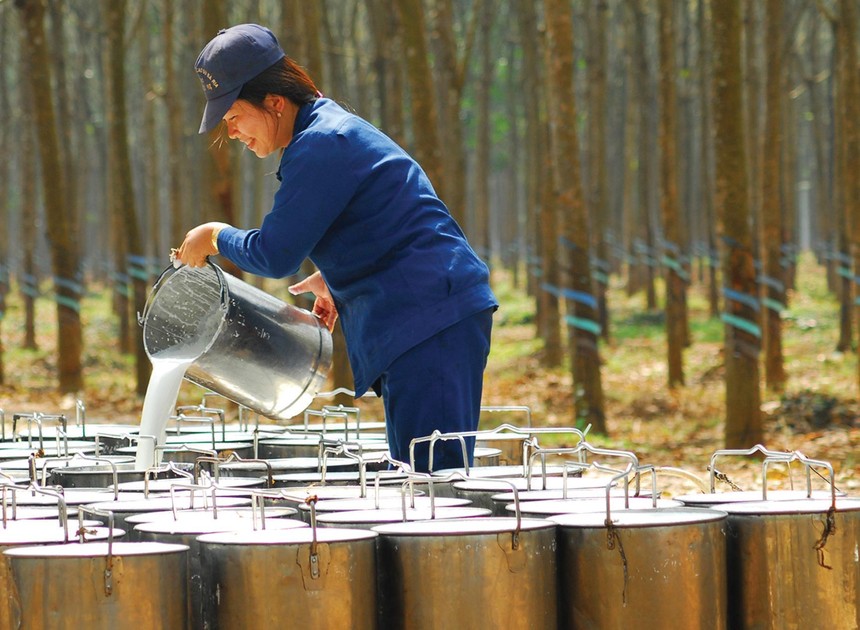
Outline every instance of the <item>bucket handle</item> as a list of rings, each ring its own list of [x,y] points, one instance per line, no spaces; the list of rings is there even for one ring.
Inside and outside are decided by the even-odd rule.
[[[63,491],[62,487],[50,488],[41,487],[35,484],[30,484],[29,489],[35,494],[41,494],[53,497],[57,499],[60,526],[64,528],[64,542],[68,542],[68,513]]]
[[[113,545],[114,515],[112,511],[100,509],[83,505],[78,507],[78,521],[79,525],[78,534],[80,543],[85,543],[85,529],[83,523],[83,515],[85,512],[96,516],[106,517],[108,521],[107,553],[104,574],[104,591],[106,596],[111,596],[113,587],[112,580],[113,556]]]
[[[763,500],[767,500],[767,486],[766,482],[768,465],[774,461],[788,464],[794,461],[798,461],[804,464],[807,484],[807,498],[811,498],[812,494],[812,486],[811,473],[815,467],[821,467],[826,468],[829,474],[827,481],[830,487],[831,499],[831,504],[835,509],[836,501],[836,491],[834,470],[832,465],[829,461],[810,459],[798,451],[791,452],[788,458],[782,457],[772,458],[767,456],[762,465],[763,491]]]

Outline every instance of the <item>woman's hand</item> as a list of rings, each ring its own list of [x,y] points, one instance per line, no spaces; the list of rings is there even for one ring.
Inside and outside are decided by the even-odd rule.
[[[229,227],[227,223],[215,222],[209,222],[200,225],[188,231],[183,242],[177,251],[175,258],[182,263],[192,267],[203,267],[207,261],[207,257],[219,253],[212,239],[216,229],[220,231],[223,227]]]
[[[288,287],[290,294],[297,295],[306,292],[312,292],[316,297],[313,307],[312,312],[319,317],[330,331],[333,331],[338,315],[334,301],[326,284],[319,271],[317,271],[304,280]]]

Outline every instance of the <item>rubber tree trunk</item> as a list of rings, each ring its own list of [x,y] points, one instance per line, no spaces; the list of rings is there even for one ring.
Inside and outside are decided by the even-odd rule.
[[[761,442],[763,437],[760,404],[759,359],[761,332],[757,324],[756,279],[752,249],[753,235],[750,228],[749,179],[747,170],[738,166],[746,164],[746,144],[743,125],[743,96],[741,64],[741,20],[739,0],[722,0],[712,3],[712,40],[714,48],[713,84],[715,156],[715,205],[723,228],[722,239],[724,244],[723,269],[726,302],[722,317],[724,322],[726,408],[725,439],[727,448],[746,448]]]

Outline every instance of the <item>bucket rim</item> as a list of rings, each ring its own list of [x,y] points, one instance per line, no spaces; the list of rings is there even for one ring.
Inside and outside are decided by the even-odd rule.
[[[229,308],[229,291],[224,271],[216,264],[209,259],[205,266],[211,268],[218,282],[219,288],[219,296],[221,315],[217,328],[207,341],[202,351],[188,359],[194,362],[209,351],[223,331],[227,319],[226,315]],[[153,304],[158,294],[175,275],[185,269],[187,265],[176,267],[169,265],[162,272],[154,283],[145,303],[143,312],[138,314],[138,322],[142,329],[142,337],[144,348],[148,358],[153,359],[158,353],[151,353],[147,340],[146,330],[147,326],[147,320]]]

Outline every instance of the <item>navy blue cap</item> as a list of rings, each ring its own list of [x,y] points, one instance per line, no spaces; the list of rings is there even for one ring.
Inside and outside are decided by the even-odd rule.
[[[204,111],[199,133],[205,133],[215,128],[236,100],[244,84],[283,58],[285,54],[273,33],[265,27],[254,24],[241,24],[220,31],[204,48],[198,57],[194,67],[200,79],[207,102]]]

